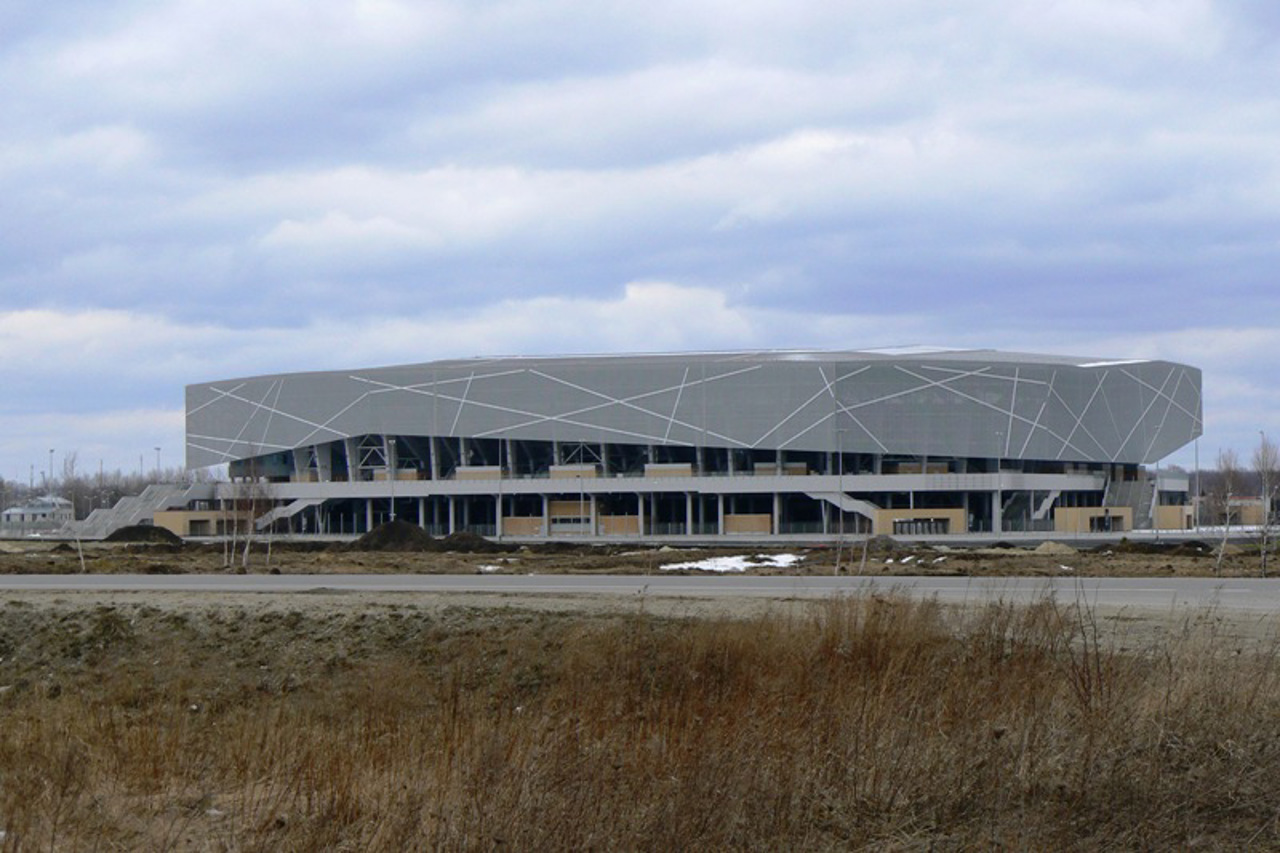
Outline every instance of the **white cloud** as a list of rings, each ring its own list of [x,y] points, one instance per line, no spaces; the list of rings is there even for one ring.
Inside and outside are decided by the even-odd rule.
[[[230,326],[205,322],[186,324],[149,314],[113,311],[0,313],[0,360],[32,382],[72,390],[96,379],[150,388],[162,398],[176,400],[187,383],[259,373],[405,363],[473,355],[542,354],[813,347],[858,349],[917,344],[1053,352],[1121,358],[1159,358],[1192,364],[1204,370],[1208,445],[1249,445],[1259,428],[1280,433],[1280,397],[1267,354],[1280,349],[1280,330],[1264,327],[1192,328],[1151,335],[1104,337],[1082,333],[1049,339],[1026,330],[998,333],[986,330],[956,334],[936,317],[754,308],[717,289],[659,281],[632,282],[610,296],[580,298],[543,296],[507,300],[474,310],[429,310],[342,322],[326,319],[299,325]],[[113,453],[111,446],[173,446],[181,431],[181,410],[164,407],[138,411],[109,399],[91,401],[82,410],[36,410],[3,418],[10,439],[0,446],[0,468],[8,477],[41,447],[84,448],[87,455]],[[1189,449],[1175,460],[1189,464]]]

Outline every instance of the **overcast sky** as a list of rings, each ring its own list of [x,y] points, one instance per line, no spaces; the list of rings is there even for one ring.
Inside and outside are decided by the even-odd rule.
[[[729,348],[953,346],[1179,360],[1204,369],[1206,425],[1201,461],[1230,446],[1247,458],[1262,428],[1280,439],[1280,5],[1271,0],[1080,0],[1025,2],[681,2],[202,0],[139,2],[5,0],[0,18],[0,476],[23,481],[74,450],[82,469],[151,467],[181,463],[184,384],[248,374],[365,366],[477,355]]]

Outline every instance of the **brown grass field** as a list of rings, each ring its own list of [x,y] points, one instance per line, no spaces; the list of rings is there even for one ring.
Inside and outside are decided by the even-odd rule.
[[[1121,626],[1070,604],[950,610],[928,601],[867,597],[788,606],[745,617],[682,618],[651,613],[641,601],[621,613],[357,603],[193,601],[17,595],[0,604],[0,826],[6,850],[559,850],[661,850],[1280,849],[1280,658],[1274,636],[1245,643],[1217,631],[1215,618],[1188,620],[1137,650],[1119,641]]]

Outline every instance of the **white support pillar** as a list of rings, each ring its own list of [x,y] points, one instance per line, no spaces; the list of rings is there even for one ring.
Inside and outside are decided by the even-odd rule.
[[[435,480],[440,479],[439,455],[436,447],[437,439],[433,436],[427,438],[428,454],[428,466],[430,479]]]
[[[641,492],[638,496],[638,520],[639,526],[638,533],[642,538],[645,534],[646,524],[646,494]]]
[[[445,499],[448,501],[448,528],[447,532],[451,534],[456,531],[456,522],[457,518],[456,505],[456,496],[450,496]]]
[[[542,535],[545,537],[549,535],[549,528],[550,524],[549,515],[549,498],[545,493],[540,496],[542,504]]]
[[[590,534],[592,536],[598,535],[597,510],[597,497],[593,492],[589,497],[589,506]]]
[[[359,480],[359,444],[357,438],[343,438],[343,442],[347,460],[348,476],[348,481],[354,482]]]
[[[418,497],[418,506],[419,526],[425,530],[427,526],[426,507],[426,497]]]
[[[692,535],[694,530],[694,522],[693,497],[692,493],[685,492],[686,506],[686,536]]]
[[[322,482],[331,482],[333,478],[333,442],[326,442],[315,446],[316,453],[319,479]]]
[[[503,535],[503,518],[504,514],[503,507],[503,496],[498,495],[495,502],[495,531],[496,537],[501,538]]]
[[[366,499],[366,532],[373,530],[374,524],[373,499]]]
[[[782,508],[781,494],[777,492],[773,492],[773,504],[771,526],[772,534],[776,536],[780,533],[780,528]],[[779,459],[781,455],[779,452]]]
[[[385,459],[388,476],[388,480],[394,479],[398,467],[396,458],[397,454],[396,443],[393,437],[383,434],[382,436],[384,459]]]
[[[723,536],[725,532],[725,517],[724,494],[717,494],[717,534]]]

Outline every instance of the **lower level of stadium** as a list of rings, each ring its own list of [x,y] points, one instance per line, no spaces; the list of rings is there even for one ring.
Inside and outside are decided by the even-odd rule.
[[[1192,526],[1187,475],[1176,471],[1155,475],[1138,465],[972,457],[940,457],[842,452],[744,450],[738,448],[376,435],[366,435],[237,461],[230,466],[231,482],[205,486],[187,494],[188,506],[156,513],[153,521],[183,536],[217,535],[248,526],[296,534],[360,534],[394,518],[410,522],[437,536],[461,531],[501,538],[607,537],[836,536],[841,534],[938,535],[962,533],[1049,532],[1060,534],[1115,533],[1140,528],[1184,529]]]

